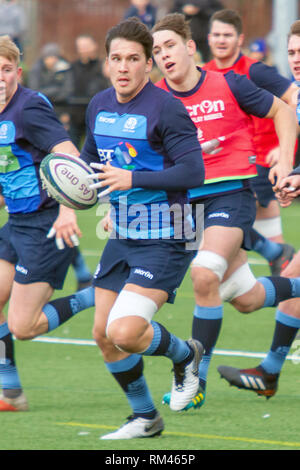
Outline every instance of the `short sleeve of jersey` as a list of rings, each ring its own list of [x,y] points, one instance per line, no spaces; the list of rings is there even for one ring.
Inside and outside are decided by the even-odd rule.
[[[276,68],[267,65],[261,62],[256,62],[250,66],[249,75],[252,81],[259,87],[264,89],[268,91],[274,95],[280,98],[287,90],[291,86],[291,81],[284,77],[279,74]]]
[[[241,108],[247,113],[261,118],[265,117],[268,113],[273,103],[274,97],[271,93],[263,89],[258,87],[250,80],[244,75],[240,75],[230,71],[224,75],[225,78],[232,92]]]
[[[32,97],[25,105],[23,109],[23,126],[25,139],[37,148],[46,152],[50,152],[53,147],[58,144],[65,141],[70,140],[70,137],[58,119],[52,107],[43,97],[36,95],[36,97]]]

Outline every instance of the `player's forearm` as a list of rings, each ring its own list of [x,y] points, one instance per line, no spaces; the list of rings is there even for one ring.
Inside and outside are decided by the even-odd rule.
[[[292,168],[294,159],[294,154],[297,136],[298,132],[297,129],[297,123],[295,113],[289,106],[282,102],[280,102],[275,111],[273,117],[276,132],[279,140],[280,152],[280,161],[284,163]]]
[[[185,190],[200,186],[203,184],[205,175],[204,166],[201,154],[201,151],[197,150],[181,158],[177,164],[169,168],[159,171],[137,171],[132,173],[132,187],[141,187],[146,189],[150,189],[172,191]]]
[[[81,154],[80,153],[73,143],[69,140],[68,141],[64,141],[54,146],[51,150],[53,152],[61,152],[65,154],[69,154],[74,156],[78,156]]]

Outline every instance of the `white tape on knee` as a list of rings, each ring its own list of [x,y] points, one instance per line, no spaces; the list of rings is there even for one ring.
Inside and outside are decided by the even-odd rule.
[[[252,272],[247,262],[239,268],[225,281],[220,285],[220,294],[222,301],[226,301],[228,302],[244,294],[249,291],[253,288],[257,281]]]
[[[269,238],[282,235],[282,228],[281,217],[280,216],[267,219],[256,220],[253,226],[254,229],[266,238]]]
[[[128,290],[122,290],[116,300],[111,310],[109,315],[106,329],[106,333],[109,326],[113,321],[122,318],[129,316],[137,316],[145,319],[150,324],[155,313],[157,312],[158,308],[155,302],[151,299],[147,297]]]
[[[228,264],[225,258],[211,251],[205,250],[200,250],[194,259],[191,266],[194,267],[203,267],[208,269],[215,273],[218,277],[221,282],[227,269]]]

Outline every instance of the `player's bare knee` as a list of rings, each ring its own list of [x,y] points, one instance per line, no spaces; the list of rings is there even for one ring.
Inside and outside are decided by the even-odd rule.
[[[107,335],[109,339],[116,347],[122,351],[131,353],[136,352],[135,350],[138,342],[140,338],[143,334],[146,329],[147,325],[144,319],[139,318],[135,317],[134,320],[132,316],[131,317],[119,319],[114,321],[108,326],[107,331]],[[135,327],[133,324],[133,322],[138,324]]]
[[[150,324],[152,319],[158,308],[155,302],[149,297],[127,290],[123,290],[119,295],[109,314],[106,330],[106,335],[120,350],[128,352],[135,352],[139,339],[143,336]]]
[[[300,318],[300,298],[295,298],[287,300],[286,300],[280,303],[279,306],[280,311],[284,313],[286,315],[297,318]]]
[[[241,313],[245,313],[246,314],[251,313],[262,308],[265,298],[265,292],[263,286],[257,281],[254,286],[245,293],[241,295],[237,296],[232,299],[230,303]]]
[[[248,301],[249,300],[242,298],[245,296],[242,296],[234,299],[230,302],[235,308],[237,310],[241,313],[247,314],[251,313],[256,309],[253,303]]]
[[[117,331],[117,328],[114,328],[112,324],[108,330],[108,337],[110,340],[114,345],[116,347],[120,350],[126,352],[134,352],[133,349],[135,345],[136,341],[134,336],[127,334],[129,333],[126,328],[121,330]]]
[[[35,335],[31,328],[29,327],[16,322],[10,321],[8,318],[8,327],[11,333],[19,340],[28,340],[32,339],[36,336]]]
[[[193,286],[195,292],[201,295],[207,295],[213,290],[217,289],[219,285],[219,278],[214,272],[209,269],[205,268],[196,267],[191,270],[191,275]]]

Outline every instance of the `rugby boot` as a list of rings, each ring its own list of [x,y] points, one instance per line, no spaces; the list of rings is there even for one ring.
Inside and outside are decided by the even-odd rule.
[[[204,405],[205,401],[205,392],[200,385],[197,393],[183,410],[184,411],[186,411],[192,408],[197,409],[201,408]],[[162,401],[162,404],[166,404],[168,405],[170,404],[171,392],[164,394]]]
[[[291,245],[287,244],[282,244],[283,250],[281,255],[276,258],[272,261],[269,262],[270,269],[273,276],[279,276],[280,274],[287,266],[292,259],[295,253],[295,249]]]
[[[100,439],[105,440],[129,439],[140,438],[145,438],[154,437],[160,435],[164,429],[164,424],[161,417],[158,412],[154,419],[148,419],[140,417],[134,417],[134,415],[127,418],[127,422],[123,425],[117,430],[111,433],[101,436]]]
[[[199,371],[198,373],[199,366],[204,350],[202,345],[199,341],[192,339],[186,341],[194,353],[193,359],[189,362],[183,365],[181,363],[177,364],[174,364],[174,374],[170,399],[170,408],[174,411],[182,411],[189,403],[197,393],[199,385]]]
[[[7,397],[2,394],[0,396],[0,412],[9,411],[27,411],[28,409],[28,403],[26,397],[23,392],[17,397],[15,398],[9,398]]]
[[[224,378],[231,385],[232,385],[238,388],[256,392],[259,396],[264,396],[268,399],[275,395],[278,385],[279,374],[269,374],[260,366],[250,369],[239,369],[227,366],[219,366],[218,371],[223,379]]]

